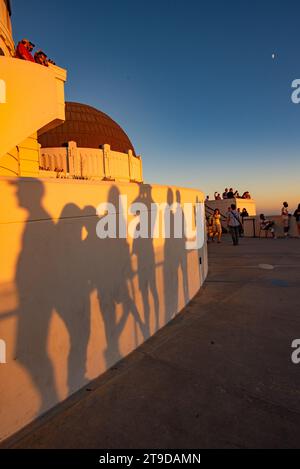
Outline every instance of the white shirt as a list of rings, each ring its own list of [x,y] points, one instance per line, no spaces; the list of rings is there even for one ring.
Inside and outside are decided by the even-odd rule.
[[[240,226],[240,219],[239,212],[236,210],[231,210],[228,214],[229,221],[228,225],[231,227],[236,227]]]

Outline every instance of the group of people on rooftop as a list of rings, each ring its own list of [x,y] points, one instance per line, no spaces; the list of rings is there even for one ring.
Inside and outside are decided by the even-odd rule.
[[[238,198],[245,199],[251,199],[251,195],[250,195],[249,191],[245,191],[242,196],[240,196],[239,191],[232,188],[229,189],[229,191],[226,187],[223,193],[221,198],[221,194],[216,191],[214,194],[214,199],[217,200],[222,200]],[[209,200],[209,196],[207,196],[207,200]]]
[[[22,39],[18,44],[16,48],[15,55],[15,57],[19,59],[37,63],[38,64],[48,67],[50,63],[51,64],[55,65],[55,64],[52,60],[48,58],[46,53],[41,50],[38,50],[33,56],[33,50],[35,46],[32,42],[27,39]]]

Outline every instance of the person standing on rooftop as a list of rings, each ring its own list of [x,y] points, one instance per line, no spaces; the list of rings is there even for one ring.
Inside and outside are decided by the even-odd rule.
[[[245,191],[242,196],[241,198],[246,199],[251,199],[251,195],[250,195],[249,191]]]
[[[227,199],[233,199],[234,197],[234,195],[233,188],[230,188],[229,192],[227,194]]]
[[[228,197],[228,188],[225,188],[225,190],[222,195],[222,197],[225,201]]]

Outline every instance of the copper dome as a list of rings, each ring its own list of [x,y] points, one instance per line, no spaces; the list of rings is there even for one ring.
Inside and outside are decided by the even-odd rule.
[[[98,148],[102,145],[109,144],[112,150],[127,153],[130,148],[135,156],[134,148],[127,135],[119,125],[106,114],[88,105],[70,102],[66,102],[66,121],[61,125],[43,134],[39,138],[39,142],[43,148],[58,147],[66,146],[67,142],[71,141],[75,141],[78,147],[87,148]]]

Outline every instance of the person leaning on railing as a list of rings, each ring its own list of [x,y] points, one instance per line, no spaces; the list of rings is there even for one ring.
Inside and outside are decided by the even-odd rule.
[[[47,55],[41,50],[40,50],[35,53],[34,58],[35,62],[41,65],[48,67],[50,63],[54,65],[56,64],[50,59],[48,59]]]
[[[15,55],[15,57],[19,59],[37,63],[38,64],[48,67],[50,63],[51,64],[55,65],[55,62],[48,58],[46,54],[41,50],[37,51],[34,55],[34,57],[33,58],[32,52],[35,46],[32,42],[27,39],[23,39],[23,40],[19,42],[16,48]]]
[[[249,216],[248,212],[246,208],[243,208],[241,214],[242,220],[244,223],[244,217],[249,217]]]
[[[16,48],[15,54],[16,58],[23,60],[34,62],[35,61],[33,56],[31,53],[33,50],[35,46],[32,42],[27,39],[23,39],[23,40],[19,42]]]

